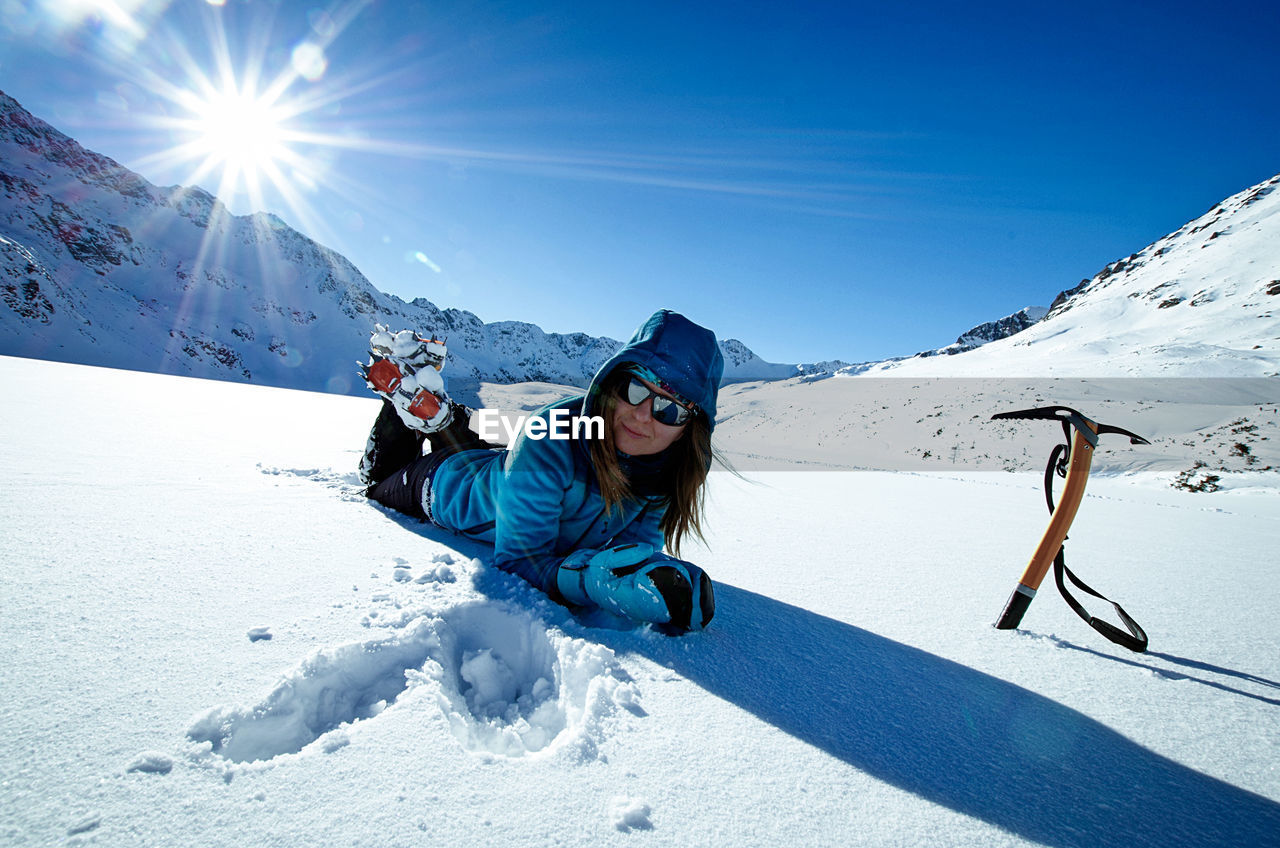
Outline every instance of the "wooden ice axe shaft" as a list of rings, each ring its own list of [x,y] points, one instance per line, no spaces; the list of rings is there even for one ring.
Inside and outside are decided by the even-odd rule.
[[[1078,425],[1073,431],[1065,485],[1049,524],[996,624],[997,629],[1014,629],[1018,627],[1025,612],[1066,539],[1067,533],[1083,498],[1090,471],[1094,447],[1091,441],[1096,442],[1098,428],[1095,423],[1081,417],[1081,421],[1089,428],[1088,436]]]

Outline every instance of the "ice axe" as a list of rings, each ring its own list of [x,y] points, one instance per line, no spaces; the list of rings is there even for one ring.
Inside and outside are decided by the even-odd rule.
[[[1122,428],[1097,423],[1071,408],[1059,405],[995,414],[991,420],[1017,419],[1059,420],[1064,431],[1065,443],[1055,446],[1045,471],[1045,491],[1051,520],[995,626],[999,629],[1016,629],[1052,563],[1058,588],[1070,607],[1092,627],[1111,641],[1137,652],[1146,651],[1147,636],[1140,626],[1117,604],[1086,585],[1066,567],[1063,543],[1083,498],[1094,450],[1101,435],[1117,434],[1129,437],[1131,444],[1150,444],[1148,440]],[[1106,621],[1089,615],[1081,603],[1067,591],[1063,574],[1079,589],[1112,605],[1128,630],[1124,631]],[[1066,478],[1063,490],[1055,508],[1052,489],[1054,474]]]

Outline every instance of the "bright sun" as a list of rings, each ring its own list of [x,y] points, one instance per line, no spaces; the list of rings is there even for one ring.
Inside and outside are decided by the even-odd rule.
[[[170,105],[147,122],[157,130],[164,130],[168,145],[138,164],[164,170],[181,169],[180,184],[205,189],[236,215],[271,209],[289,209],[297,225],[319,227],[306,195],[324,180],[336,149],[360,146],[347,136],[317,132],[316,121],[349,93],[325,79],[328,63],[326,49],[341,27],[335,24],[332,32],[314,31],[294,46],[284,65],[268,74],[264,40],[249,39],[246,56],[233,56],[221,13],[209,12],[206,18],[208,45],[203,44],[190,33],[161,28],[148,34],[158,40],[169,63],[164,73],[143,64],[135,68],[139,84]],[[359,0],[341,20],[346,20],[368,3]],[[209,55],[200,62],[193,53]],[[104,0],[73,0],[77,2],[108,2]],[[143,2],[139,0],[109,0],[113,2]]]
[[[274,180],[282,163],[291,154],[285,142],[284,116],[271,101],[250,91],[240,91],[230,90],[212,92],[197,104],[191,105],[192,119],[187,126],[193,137],[189,150],[199,159],[205,159],[200,168],[206,172],[221,172],[222,190],[235,193],[240,183],[256,196],[263,178]]]
[[[255,182],[261,173],[275,170],[278,162],[287,155],[281,116],[265,99],[241,92],[222,92],[213,95],[198,109],[193,129],[197,135],[195,146],[198,151],[224,168],[240,173],[249,182]]]

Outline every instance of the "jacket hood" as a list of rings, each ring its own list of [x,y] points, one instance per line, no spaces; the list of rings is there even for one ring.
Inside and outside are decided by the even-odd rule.
[[[652,315],[635,333],[627,344],[599,368],[588,387],[585,408],[593,411],[603,379],[622,363],[635,363],[651,370],[682,397],[694,403],[706,414],[712,429],[715,425],[717,395],[724,368],[723,356],[713,332],[670,310],[660,310]]]

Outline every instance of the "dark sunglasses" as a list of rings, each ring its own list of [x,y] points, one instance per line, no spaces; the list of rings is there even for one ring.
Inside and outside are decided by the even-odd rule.
[[[682,426],[694,415],[693,411],[673,399],[662,396],[642,383],[638,377],[632,376],[618,396],[631,406],[640,406],[652,396],[652,417],[660,423],[670,426]]]

